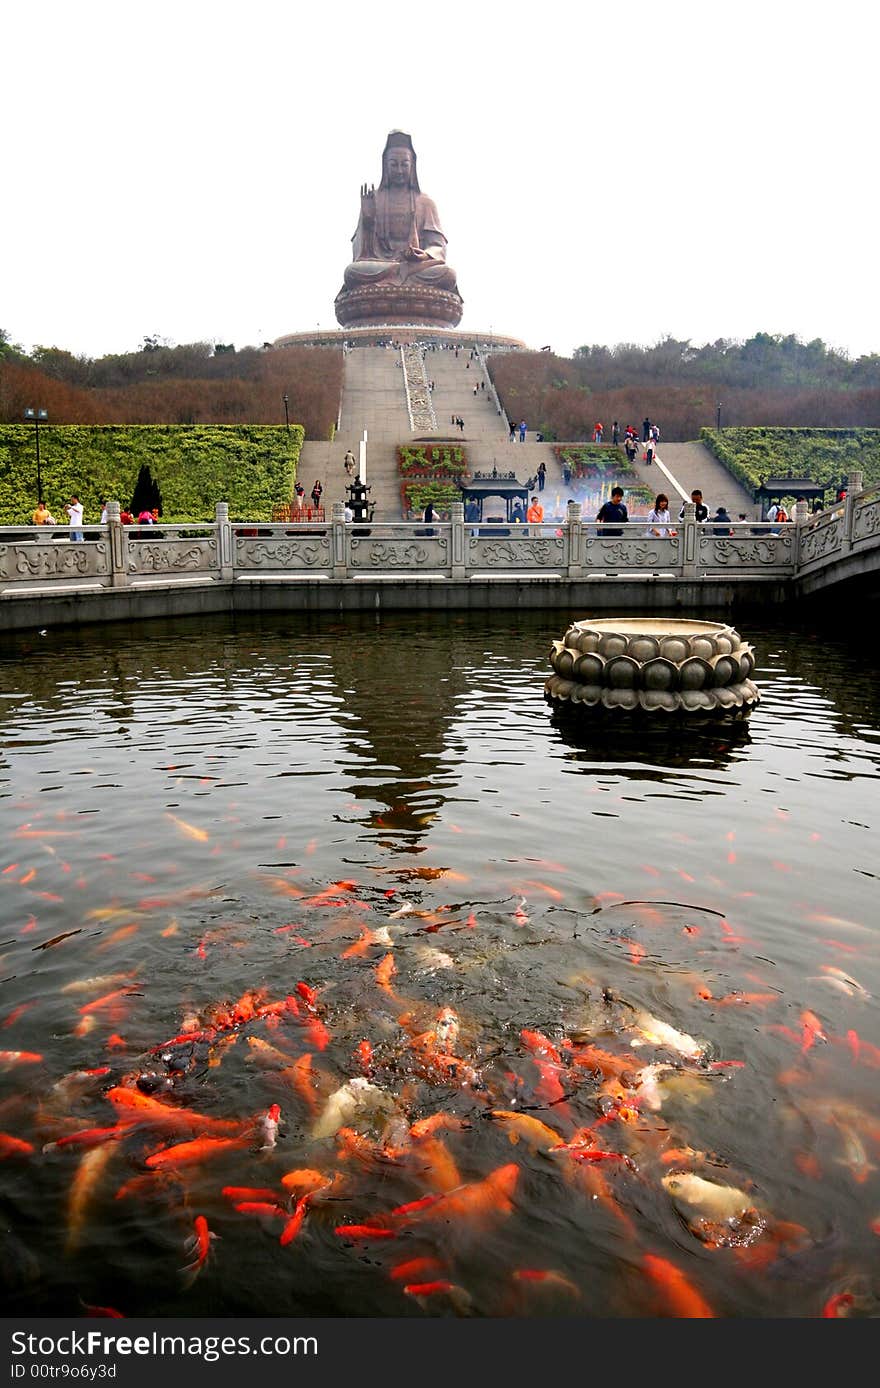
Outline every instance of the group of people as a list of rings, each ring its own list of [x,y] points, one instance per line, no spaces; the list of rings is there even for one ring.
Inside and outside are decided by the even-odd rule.
[[[63,508],[67,514],[69,525],[69,539],[73,542],[82,542],[84,538],[83,525],[84,507],[77,495],[73,494]],[[121,502],[119,520],[124,525],[131,525],[135,523],[142,525],[156,525],[159,521],[159,512],[157,508],[150,510],[144,508],[136,516],[125,504]],[[54,526],[58,524],[43,500],[40,500],[32,515],[31,521],[34,526]],[[103,498],[101,504],[100,525],[106,525],[108,521],[108,498]]]
[[[316,510],[320,509],[323,490],[323,486],[319,479],[316,479],[311,492],[311,497],[314,509]],[[305,490],[303,485],[298,479],[294,485],[294,490],[296,499],[295,504],[298,509],[302,509],[305,504]],[[353,455],[346,454],[346,471],[348,471],[348,457]]]
[[[610,500],[603,504],[596,516],[596,521],[604,526],[602,534],[606,536],[619,536],[623,534],[622,525],[629,522],[628,510],[623,501],[624,491],[619,485],[612,489]],[[647,518],[645,534],[650,537],[675,536],[667,494],[659,493]],[[734,535],[732,519],[723,505],[718,507],[712,519],[712,532],[718,537]],[[705,523],[709,517],[709,510],[703,500],[702,490],[695,488],[691,494],[695,520],[699,523]],[[678,514],[679,523],[684,520],[686,503],[683,503]],[[743,521],[747,518],[742,514],[739,521]]]
[[[509,426],[509,441],[514,442],[518,433],[520,443],[524,443],[526,439],[527,429],[526,421],[523,418],[518,427],[513,420]]]

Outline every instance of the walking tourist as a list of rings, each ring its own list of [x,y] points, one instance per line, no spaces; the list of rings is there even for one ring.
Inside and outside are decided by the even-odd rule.
[[[356,468],[356,462],[352,452],[350,449],[345,453],[344,465],[346,473],[350,477],[354,476]]]
[[[516,426],[515,422],[511,421],[509,428],[509,441],[511,442],[515,441],[516,430]]]
[[[295,483],[294,488],[296,500],[295,504],[299,509],[303,506],[305,494],[305,490],[303,485],[298,479]]]
[[[527,430],[526,422],[524,419],[520,422],[519,431],[519,439],[521,443],[525,442]]]
[[[727,537],[734,533],[731,527],[731,518],[723,505],[718,507],[713,518],[714,525],[713,532],[715,536]]]
[[[546,463],[542,460],[538,466],[536,475],[539,493],[544,490],[546,477]]]
[[[619,422],[615,419],[612,425],[612,430],[611,441],[614,446],[617,446],[619,442]]]
[[[654,458],[655,446],[654,439],[650,436],[645,444],[645,451],[644,455],[645,461],[648,465],[652,464]]]
[[[321,499],[323,491],[322,485],[319,479],[316,479],[311,492],[311,496],[315,509],[319,509],[321,504]]]
[[[612,489],[610,501],[604,503],[597,514],[596,521],[603,524],[602,536],[620,536],[624,533],[619,523],[628,523],[628,511],[623,502],[624,491],[621,487],[617,486]]]
[[[643,442],[647,442],[650,435],[651,422],[647,415],[643,421]]]
[[[593,441],[596,443],[603,443],[604,427],[601,422],[597,422],[594,426],[594,432]]]

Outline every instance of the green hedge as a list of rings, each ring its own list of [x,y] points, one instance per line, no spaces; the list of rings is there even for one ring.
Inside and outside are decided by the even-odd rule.
[[[880,481],[880,429],[762,428],[761,427],[701,430],[701,440],[732,475],[750,491],[754,491],[769,477],[808,477],[816,483],[831,489],[845,476],[858,469],[863,472],[866,486]]]
[[[168,523],[213,519],[215,502],[227,501],[231,519],[271,520],[272,504],[290,500],[304,434],[302,425],[291,425],[289,434],[284,426],[248,425],[149,425],[125,426],[45,425],[40,430],[41,468],[44,498],[57,523],[65,522],[64,504],[74,492],[83,504],[85,524],[98,522],[102,497],[130,502],[141,465],[147,465],[162,494],[162,519]],[[34,428],[25,424],[0,425],[0,524],[29,523],[37,498]]]
[[[429,480],[411,481],[405,482],[401,488],[401,493],[404,516],[407,511],[422,512],[430,500],[439,509],[448,510],[453,503],[461,503],[463,499],[461,489],[453,483]]]
[[[612,481],[624,480],[634,478],[636,474],[623,453],[614,445],[585,444],[583,445],[555,445],[553,451],[561,465],[567,463],[574,477],[585,480]]]
[[[457,445],[441,444],[428,444],[426,445],[400,445],[397,450],[398,466],[401,476],[459,476],[467,472],[467,459],[463,448]]]

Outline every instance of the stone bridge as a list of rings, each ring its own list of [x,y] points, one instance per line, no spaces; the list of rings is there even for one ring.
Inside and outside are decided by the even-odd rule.
[[[453,506],[451,520],[431,525],[395,522],[364,527],[345,522],[342,504],[335,504],[327,524],[230,522],[226,504],[218,504],[213,523],[122,527],[114,502],[106,526],[87,528],[83,542],[70,542],[61,528],[0,527],[0,628],[12,629],[58,621],[87,621],[200,611],[254,608],[352,610],[374,607],[419,609],[571,606],[591,609],[728,610],[737,605],[797,600],[857,580],[874,595],[880,590],[880,485],[850,493],[845,502],[822,513],[785,524],[744,522],[721,528],[695,522],[690,503],[674,533],[662,538],[647,536],[643,522],[631,522],[621,535],[609,535],[571,503],[564,523],[518,526],[465,524],[462,506]]]

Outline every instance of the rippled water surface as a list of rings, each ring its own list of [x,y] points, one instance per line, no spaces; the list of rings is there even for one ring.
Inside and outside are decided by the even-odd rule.
[[[880,696],[863,648],[823,629],[737,628],[756,648],[761,705],[741,726],[559,722],[542,699],[550,640],[563,634],[569,615],[179,623],[17,637],[0,658],[0,1136],[2,1284],[11,1309],[78,1314],[92,1304],[134,1315],[820,1316],[877,1314],[880,1294],[880,1066],[877,827]]]

